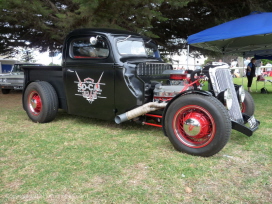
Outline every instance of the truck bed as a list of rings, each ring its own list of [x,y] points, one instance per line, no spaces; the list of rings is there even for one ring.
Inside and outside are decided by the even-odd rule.
[[[59,102],[59,108],[67,110],[67,106],[65,92],[63,81],[64,81],[62,67],[60,66],[27,66],[23,68],[25,73],[24,76],[25,78],[24,83],[24,87],[25,87],[30,83],[36,81],[45,81],[49,83],[53,86],[57,93]]]

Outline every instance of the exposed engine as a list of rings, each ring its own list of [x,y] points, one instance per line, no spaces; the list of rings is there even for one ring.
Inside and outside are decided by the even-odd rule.
[[[181,92],[192,89],[201,89],[201,84],[197,81],[193,83],[195,81],[194,76],[195,72],[192,79],[192,71],[188,69],[188,73],[181,70],[173,70],[173,67],[171,65],[164,63],[141,63],[137,65],[137,74],[145,83],[145,103],[150,102],[165,102],[170,100]],[[200,70],[196,72],[197,74]]]
[[[162,73],[164,74],[170,74],[170,76],[166,83],[167,84],[158,83],[154,86],[153,95],[153,101],[156,102],[168,101],[170,100],[181,92],[184,91],[194,89],[194,87],[190,85],[191,81],[190,80],[190,74],[188,74],[188,75],[179,70],[167,70]]]
[[[192,89],[194,88],[191,86],[186,87],[186,82],[180,81],[182,82],[177,82],[180,84],[178,85],[166,85],[158,84],[156,85],[154,90],[153,101],[155,102],[164,101],[168,101],[170,100],[182,91]]]

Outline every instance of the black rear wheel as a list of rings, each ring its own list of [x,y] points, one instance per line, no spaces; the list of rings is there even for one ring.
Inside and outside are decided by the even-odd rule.
[[[255,106],[254,101],[251,95],[248,91],[245,90],[245,97],[244,102],[241,103],[241,112],[247,114],[249,116],[255,115],[254,114],[255,110]]]
[[[23,100],[24,104],[24,107],[30,119],[34,122],[44,123],[52,121],[56,116],[58,109],[58,98],[56,92],[52,86],[52,85],[47,82],[40,81],[42,82],[33,82],[27,87],[25,91]]]
[[[165,130],[170,141],[177,150],[193,155],[206,157],[211,156],[217,153],[225,146],[229,139],[231,131],[231,122],[226,108],[214,97],[194,94],[190,94],[181,97],[177,99],[171,104],[167,110],[165,118]]]

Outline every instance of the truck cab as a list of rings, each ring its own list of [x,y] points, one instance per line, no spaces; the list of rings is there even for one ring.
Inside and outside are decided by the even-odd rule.
[[[230,73],[226,70],[214,68],[212,69],[191,71],[190,74],[185,74],[179,70],[173,70],[172,65],[162,61],[156,43],[151,39],[132,32],[110,29],[77,29],[68,34],[64,42],[62,66],[42,67],[24,67],[25,73],[23,100],[23,105],[30,119],[35,122],[49,122],[54,119],[59,109],[64,109],[70,114],[115,121],[118,124],[130,120],[143,124],[161,127],[166,135],[177,150],[194,155],[205,156],[211,156],[222,149],[230,136],[231,128],[235,129],[249,136],[258,128],[259,122],[253,117],[252,103],[245,103],[244,97],[245,93],[241,86],[234,86]],[[200,87],[204,74],[208,79],[210,91],[202,91]],[[240,107],[241,103],[247,106],[248,115],[244,117]],[[244,123],[248,122],[252,123],[251,127],[245,127]],[[225,75],[226,83],[219,82]],[[252,100],[248,94],[246,101]]]

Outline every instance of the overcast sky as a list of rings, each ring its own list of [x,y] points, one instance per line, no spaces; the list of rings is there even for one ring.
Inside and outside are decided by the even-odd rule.
[[[54,64],[59,64],[60,66],[61,62],[61,53],[57,55],[58,56],[51,58],[53,57],[49,57],[49,53],[48,52],[40,53],[37,51],[33,54],[37,57],[35,57],[36,61],[36,63],[40,63],[46,65],[50,64],[52,61],[52,59]]]

